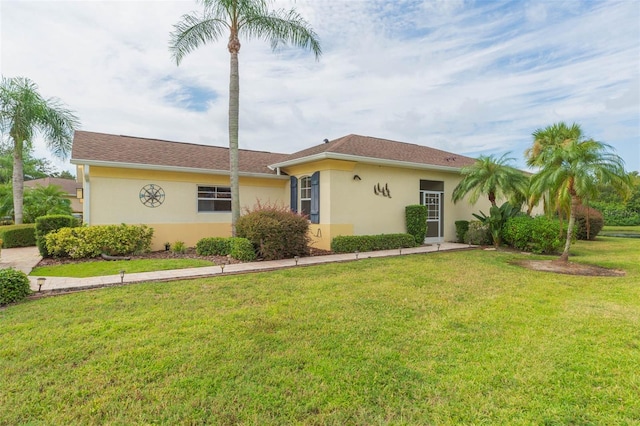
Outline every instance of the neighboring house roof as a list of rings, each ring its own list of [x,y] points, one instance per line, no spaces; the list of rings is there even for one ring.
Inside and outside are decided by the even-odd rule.
[[[24,181],[24,186],[33,188],[39,185],[40,186],[45,187],[51,185],[55,185],[61,187],[63,191],[69,195],[69,196],[76,197],[76,188],[82,188],[82,184],[79,183],[72,179],[57,178],[49,177],[38,179]]]
[[[74,137],[71,162],[75,164],[115,165],[132,167],[137,166],[172,169],[179,168],[226,172],[230,171],[228,148],[221,147],[143,138],[82,131],[76,131]],[[281,161],[288,156],[284,154],[239,149],[239,172],[245,174],[264,174],[275,175],[275,172],[267,167],[270,164]]]
[[[314,146],[290,155],[283,162],[271,164],[271,168],[284,167],[309,161],[327,158],[361,161],[379,164],[413,167],[419,167],[456,170],[474,163],[475,159],[457,154],[419,145],[360,135],[351,134],[346,136]]]

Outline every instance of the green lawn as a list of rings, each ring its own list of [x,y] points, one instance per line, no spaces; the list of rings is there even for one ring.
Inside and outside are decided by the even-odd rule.
[[[122,270],[128,273],[133,273],[166,270],[213,266],[214,263],[206,260],[184,258],[186,259],[137,259],[126,261],[121,260],[117,261],[106,261],[100,260],[76,263],[38,267],[32,270],[31,275],[38,276],[75,277],[81,278],[97,276],[116,275]]]
[[[611,234],[640,234],[640,226],[604,226],[601,232],[602,235]]]
[[[627,270],[626,277],[580,277],[529,271],[509,263],[528,256],[506,252],[482,251],[445,252],[306,267],[254,274],[108,288],[25,302],[0,311],[0,424],[307,424],[312,425],[439,424],[575,424],[640,424],[640,239],[598,238],[595,242],[576,242],[573,260]]]

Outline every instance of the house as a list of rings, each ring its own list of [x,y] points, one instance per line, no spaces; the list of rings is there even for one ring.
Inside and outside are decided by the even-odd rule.
[[[240,205],[249,209],[258,202],[284,205],[309,217],[311,234],[315,247],[329,249],[333,237],[340,235],[360,235],[405,232],[405,206],[422,203],[428,207],[428,230],[426,242],[452,241],[456,239],[454,221],[472,218],[471,213],[481,209],[488,210],[488,201],[481,200],[475,207],[464,201],[453,205],[451,193],[460,180],[460,169],[475,162],[473,158],[418,145],[359,135],[349,135],[291,154],[239,150]],[[160,249],[165,242],[184,241],[189,247],[205,236],[227,236],[231,234],[230,189],[228,148],[82,131],[75,131],[71,163],[76,165],[78,179],[83,187],[84,222],[91,225],[128,223],[133,224],[147,224],[155,229],[153,248]]]
[[[72,179],[57,178],[51,177],[42,178],[24,181],[24,187],[36,188],[34,187],[39,186],[45,187],[52,185],[59,187],[65,193],[64,198],[70,200],[72,212],[79,215],[82,214],[83,208],[81,199],[82,197],[80,189],[82,188],[82,184],[79,183]]]

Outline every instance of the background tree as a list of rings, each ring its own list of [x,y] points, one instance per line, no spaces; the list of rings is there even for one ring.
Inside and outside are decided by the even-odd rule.
[[[49,177],[56,177],[57,173],[54,167],[48,159],[38,158],[33,157],[32,152],[25,150],[23,157],[23,172],[24,180],[31,180]],[[12,149],[0,149],[0,183],[9,183],[12,181],[13,171],[13,156]]]
[[[33,188],[25,188],[24,194],[23,215],[23,223],[34,223],[36,218],[42,216],[50,214],[59,214],[72,215],[72,210],[70,200],[66,197],[66,193],[61,187],[54,185],[43,186],[37,185]],[[13,205],[12,189],[10,184],[0,185],[0,220],[6,218],[10,219],[14,212]]]
[[[498,158],[493,155],[485,156],[480,156],[473,165],[463,167],[460,172],[463,177],[452,193],[452,199],[455,203],[461,200],[468,194],[470,194],[469,200],[472,204],[476,203],[480,196],[487,196],[492,206],[496,207],[496,198],[508,199],[511,198],[522,201],[524,198],[523,194],[527,194],[528,188],[528,179],[522,171],[516,169],[508,164],[514,159],[506,157],[510,153],[507,153]]]
[[[3,78],[0,87],[0,129],[3,135],[8,135],[13,157],[13,191],[14,219],[16,224],[23,223],[23,207],[24,185],[23,162],[24,153],[32,148],[34,136],[38,133],[43,135],[48,148],[55,155],[61,158],[66,158],[71,150],[74,129],[79,125],[78,119],[71,111],[67,109],[55,98],[45,99],[38,92],[37,84],[28,79],[19,77],[13,78]]]
[[[232,231],[235,236],[235,224],[240,215],[238,158],[239,134],[239,70],[238,55],[241,47],[240,37],[259,38],[270,42],[273,50],[282,44],[289,43],[295,46],[312,50],[317,59],[322,54],[318,38],[310,26],[294,9],[270,11],[266,0],[201,0],[205,10],[201,13],[193,13],[183,16],[181,21],[176,24],[170,36],[170,51],[178,66],[186,54],[211,41],[217,41],[228,34],[228,49],[230,53],[229,118],[230,181],[232,202]]]
[[[533,133],[534,141],[532,148],[525,153],[529,164],[540,167],[539,172],[532,177],[532,190],[539,194],[547,192],[563,206],[569,199],[569,220],[564,250],[560,260],[568,261],[575,220],[575,211],[585,200],[597,196],[597,184],[610,184],[622,192],[628,191],[630,180],[624,169],[624,161],[612,152],[612,147],[604,143],[585,138],[579,125],[574,124],[570,127],[563,123],[558,123],[543,129],[538,129]]]

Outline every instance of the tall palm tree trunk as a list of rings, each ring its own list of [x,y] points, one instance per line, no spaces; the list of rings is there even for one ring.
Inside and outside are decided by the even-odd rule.
[[[228,48],[230,55],[230,74],[229,107],[229,145],[230,167],[231,204],[232,222],[232,235],[236,236],[236,223],[240,216],[239,185],[239,167],[238,163],[239,135],[239,68],[238,55],[240,48],[240,43],[236,33],[232,33],[229,41]]]
[[[580,198],[572,193],[571,198],[571,205],[570,209],[569,220],[567,228],[567,233],[565,245],[562,255],[560,256],[560,260],[567,262],[569,258],[569,251],[574,228],[575,224],[575,213],[580,203]]]
[[[12,135],[15,145],[13,156],[13,194],[14,216],[14,224],[23,224],[23,206],[24,186],[23,163],[23,144],[20,140],[19,136]]]

